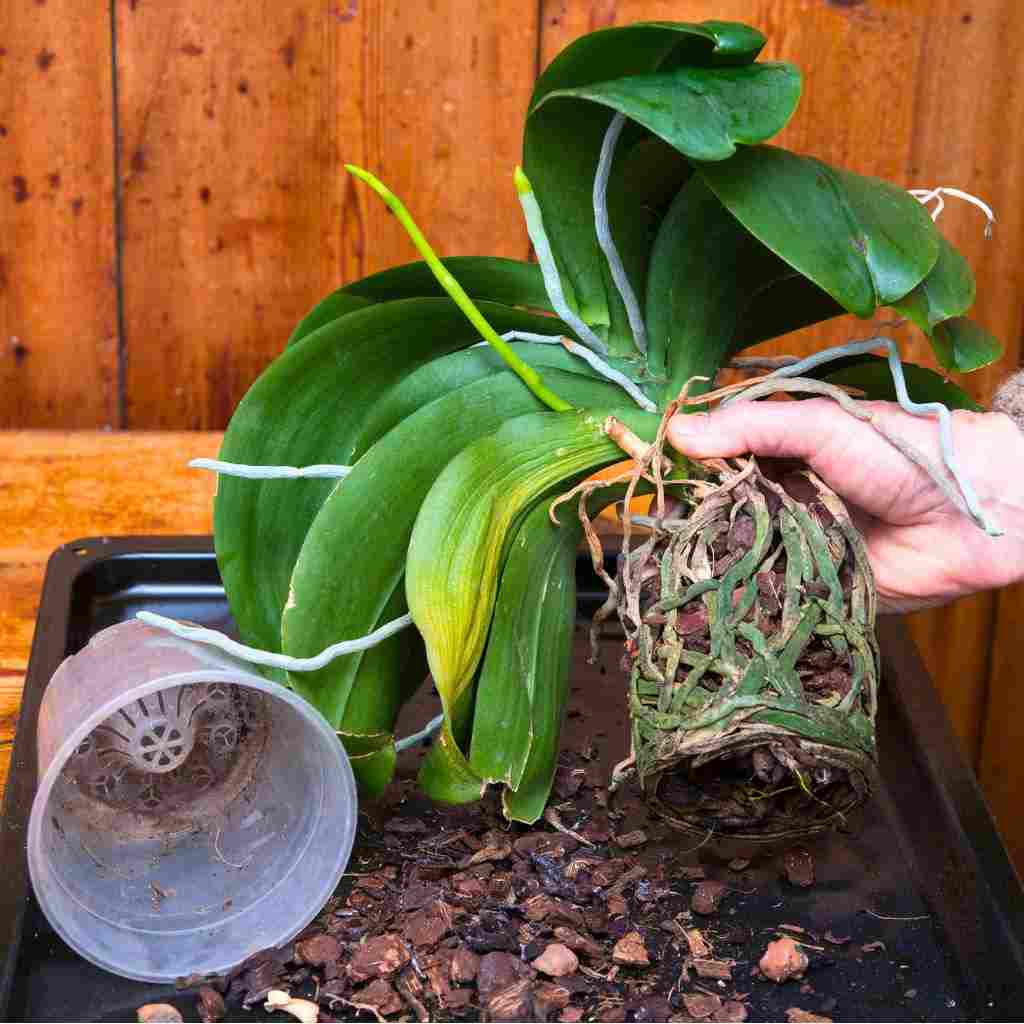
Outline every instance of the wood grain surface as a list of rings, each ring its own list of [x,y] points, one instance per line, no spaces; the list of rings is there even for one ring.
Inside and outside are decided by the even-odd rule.
[[[1013,0],[544,0],[534,5],[443,0],[404,5],[376,0],[163,0],[114,0],[109,4],[0,2],[0,426],[221,429],[249,383],[283,344],[297,318],[336,284],[413,257],[412,247],[376,198],[344,176],[342,162],[359,162],[383,176],[405,200],[441,252],[524,256],[529,251],[508,176],[518,158],[523,113],[536,72],[574,37],[596,28],[646,19],[737,19],[759,26],[769,38],[765,57],[795,61],[805,73],[804,99],[780,143],[906,186],[953,184],[983,196],[998,212],[995,236],[986,242],[980,212],[952,201],[940,224],[976,269],[979,299],[973,315],[1006,343],[1007,361],[961,380],[976,397],[987,402],[1001,379],[1021,362],[1024,292],[1019,256],[1024,235],[1024,207],[1016,196],[1024,165],[1024,81],[1015,69],[1024,38],[1024,6]],[[1024,616],[1024,587],[911,617],[911,628],[1004,826],[1024,852],[1024,821],[1017,823],[1014,794],[1023,783],[1007,701],[1012,699],[1012,639]],[[879,326],[844,318],[765,347],[802,354],[823,343],[867,335]],[[29,564],[9,564],[3,600],[32,605],[36,583]],[[930,362],[927,343],[906,327],[894,329],[909,358]],[[0,624],[0,634],[31,631],[30,617],[20,625]],[[189,532],[188,524],[168,520],[167,532]],[[0,700],[14,677],[0,675]]]
[[[68,17],[67,4],[30,5],[21,0],[0,0],[0,427],[120,427],[115,247],[114,146],[110,28],[99,4],[81,5],[79,17]]]
[[[527,247],[511,180],[519,146],[519,128],[535,70],[535,9],[505,0],[480,6],[471,0],[423,4],[288,2],[223,1],[215,3],[117,3],[118,112],[121,126],[124,211],[123,295],[126,351],[126,423],[130,428],[222,428],[254,377],[282,347],[298,319],[320,298],[343,282],[416,257],[414,248],[378,198],[344,172],[343,162],[369,167],[405,198],[426,233],[444,254],[488,253],[526,257]]]
[[[191,457],[215,457],[222,437],[219,433],[167,433],[0,431],[0,506],[3,510],[3,532],[0,536],[0,793],[5,784],[16,717],[33,635],[40,592],[48,558],[56,547],[80,538],[127,534],[201,534],[211,532],[215,476],[186,468]]]

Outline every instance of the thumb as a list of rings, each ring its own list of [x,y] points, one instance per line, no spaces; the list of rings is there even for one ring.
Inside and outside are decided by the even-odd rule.
[[[667,432],[668,441],[683,454],[693,458],[719,458],[751,453],[758,456],[799,458],[807,461],[821,450],[835,434],[837,421],[845,416],[833,403],[811,400],[800,402],[738,402],[709,413],[678,414],[670,421]]]

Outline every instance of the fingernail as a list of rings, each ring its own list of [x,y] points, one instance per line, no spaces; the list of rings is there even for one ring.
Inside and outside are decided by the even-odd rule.
[[[671,426],[671,432],[677,437],[685,437],[690,438],[705,434],[708,428],[710,417],[708,413],[690,413],[674,416]]]

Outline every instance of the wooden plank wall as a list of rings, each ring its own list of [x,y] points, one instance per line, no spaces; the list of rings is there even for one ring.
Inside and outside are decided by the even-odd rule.
[[[524,109],[536,71],[573,37],[597,27],[645,19],[741,19],[769,35],[768,57],[794,60],[805,71],[805,98],[781,142],[904,185],[955,184],[986,197],[1000,214],[995,240],[985,242],[976,210],[951,205],[942,226],[975,266],[980,285],[976,316],[1007,343],[1007,363],[967,378],[965,385],[985,402],[1011,366],[1020,364],[1024,291],[1017,257],[1024,235],[1024,208],[1014,193],[1024,169],[1024,86],[1015,66],[1024,38],[1024,7],[1013,0],[543,0],[536,4],[466,0],[114,0],[110,5],[62,0],[0,0],[0,426],[217,429],[308,306],[338,283],[414,257],[412,247],[378,201],[341,172],[343,160],[370,166],[401,194],[443,252],[526,256],[528,246],[510,182]],[[1015,848],[1024,856],[1024,825],[1014,824],[1018,727],[1013,726],[1014,639],[1024,622],[1024,589],[1012,589],[913,617],[912,626],[970,758],[976,763]],[[863,334],[866,325],[839,321],[771,348],[802,353],[813,343]],[[927,362],[927,346],[904,330],[908,353]]]

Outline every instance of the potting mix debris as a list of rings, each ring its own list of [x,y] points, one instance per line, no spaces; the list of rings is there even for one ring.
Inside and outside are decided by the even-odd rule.
[[[341,1021],[815,1021],[863,1019],[868,1006],[879,1019],[959,1019],[956,1001],[922,982],[937,973],[928,934],[935,926],[913,892],[893,894],[884,864],[870,863],[874,832],[859,851],[857,827],[782,851],[730,850],[674,832],[655,816],[632,781],[609,793],[610,766],[626,738],[612,694],[598,703],[592,686],[611,687],[600,668],[587,668],[573,685],[559,766],[547,813],[535,826],[508,825],[496,793],[471,806],[436,805],[416,790],[415,776],[422,750],[403,753],[396,778],[382,799],[361,805],[358,837],[344,878],[330,902],[294,942],[255,955],[224,978],[184,980],[177,1007],[192,1020],[255,1019]],[[139,1020],[175,1019],[152,1015],[174,1007],[140,1007]],[[411,716],[430,716],[432,705],[422,700]],[[580,665],[586,630],[579,629]]]

